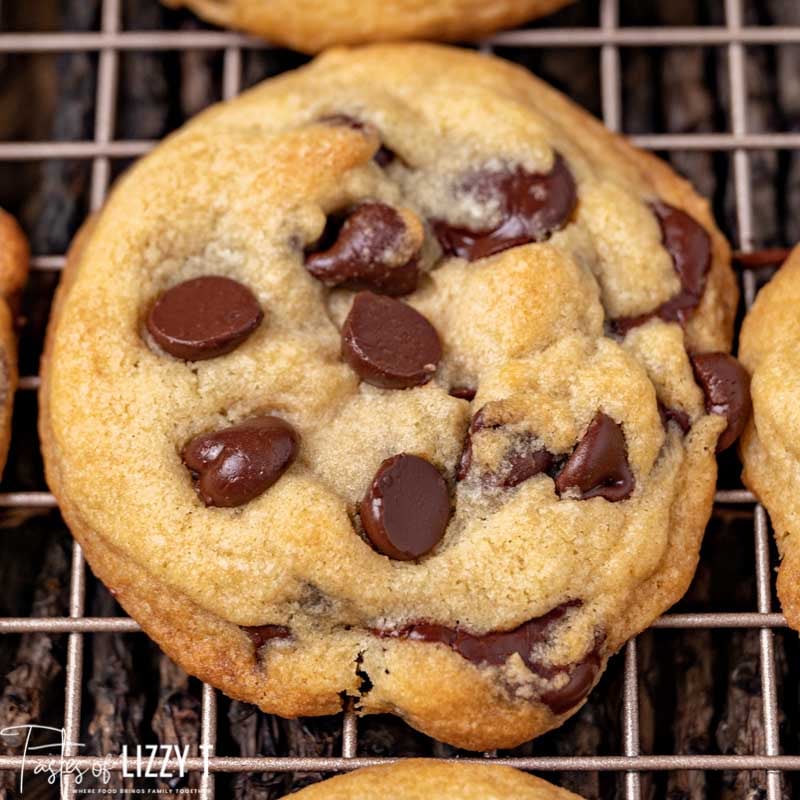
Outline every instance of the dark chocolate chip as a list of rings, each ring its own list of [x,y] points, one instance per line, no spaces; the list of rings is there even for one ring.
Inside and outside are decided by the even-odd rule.
[[[486,424],[484,408],[480,408],[473,417],[470,424],[459,461],[456,474],[456,480],[460,481],[466,478],[472,466],[472,435],[484,428]]]
[[[522,433],[516,436],[516,441],[504,458],[498,472],[481,475],[481,479],[485,484],[505,488],[512,488],[534,476],[548,470],[554,462],[554,456],[546,449],[535,446],[533,435]],[[501,427],[500,423],[486,424],[484,409],[480,409],[475,415],[471,423],[459,463],[456,478],[460,481],[467,477],[472,465],[472,435],[486,428],[495,429]]]
[[[443,537],[450,517],[450,500],[447,485],[439,471],[425,459],[412,455],[400,454],[383,461],[359,507],[363,527],[372,545],[381,553],[397,560],[410,560],[418,558],[431,551]]]
[[[580,600],[572,600],[561,604],[543,616],[529,620],[513,630],[495,632],[479,635],[457,628],[453,629],[439,624],[422,622],[414,623],[395,629],[379,629],[372,631],[382,637],[403,639],[444,644],[474,664],[500,666],[516,653],[531,672],[549,680],[562,674],[569,675],[567,682],[562,688],[545,691],[539,699],[551,708],[554,714],[560,714],[577,704],[587,694],[598,674],[602,663],[599,651],[605,636],[596,637],[594,649],[580,661],[571,665],[546,665],[537,660],[534,653],[537,646],[549,642],[557,623],[564,618],[569,610],[583,605]]]
[[[349,127],[355,130],[364,131],[372,127],[370,123],[365,123],[349,115],[341,113],[337,113],[324,116],[318,121],[327,124]],[[396,155],[392,150],[382,144],[373,157],[376,163],[383,169],[390,164],[396,159]]]
[[[242,626],[242,630],[246,633],[253,643],[256,650],[261,649],[270,639],[285,639],[291,637],[291,631],[287,627],[280,625],[267,624],[258,626]]]
[[[667,428],[669,422],[675,422],[681,429],[684,434],[687,434],[691,428],[691,421],[689,415],[685,412],[681,410],[667,407],[659,402],[658,408],[663,427]]]
[[[532,619],[509,631],[497,631],[484,634],[474,634],[459,628],[451,628],[439,624],[422,622],[414,623],[395,629],[380,629],[375,632],[384,637],[407,639],[445,644],[473,663],[480,664],[503,665],[511,655],[517,653],[527,665],[531,666],[533,646],[548,641],[553,625],[564,617],[569,610],[583,605],[581,600],[570,600],[556,607],[542,616]]]
[[[355,298],[342,330],[342,354],[344,359],[365,382],[382,388],[402,389],[425,384],[431,379],[442,356],[442,348],[437,332],[424,316],[403,302],[369,292],[360,292]]]
[[[229,507],[239,506],[255,498],[275,483],[294,461],[298,447],[298,435],[288,423],[276,416],[267,415],[253,418],[225,429],[195,437],[185,447],[182,454],[184,463],[192,473],[197,493],[206,506]]]
[[[684,326],[699,303],[704,292],[707,274],[711,263],[711,241],[708,232],[686,212],[658,200],[650,205],[661,226],[663,245],[671,255],[674,267],[681,284],[680,291],[652,312],[635,317],[620,318],[614,321],[616,332],[623,334],[657,316],[666,322],[677,322]]]
[[[379,202],[367,202],[357,207],[343,224],[334,243],[326,250],[308,255],[305,264],[307,269],[316,278],[328,286],[345,286],[353,288],[369,288],[379,293],[396,296],[410,293],[416,289],[418,277],[418,263],[419,251],[409,255],[401,264],[397,263],[399,253],[401,259],[403,250],[407,250],[409,233],[402,217],[394,208]]]
[[[635,481],[628,462],[626,441],[621,426],[603,412],[598,412],[556,478],[556,489],[560,495],[576,489],[579,493],[579,499],[584,500],[600,496],[612,502],[624,500],[634,491]]]
[[[594,649],[580,661],[570,667],[563,667],[558,671],[569,676],[567,682],[559,688],[546,691],[540,695],[541,702],[548,706],[555,715],[559,715],[574,707],[587,696],[599,675],[602,663],[599,653]]]
[[[475,388],[467,386],[455,386],[450,389],[449,393],[451,396],[469,401],[473,400],[477,391]]]
[[[164,292],[152,307],[147,319],[147,328],[159,346],[174,357],[191,361],[213,358],[230,352],[243,343],[262,321],[263,312],[256,298],[248,288],[235,280],[220,276],[205,276],[183,282]]]
[[[373,157],[375,162],[382,168],[385,168],[395,161],[397,157],[393,151],[384,145],[381,145]]]
[[[521,442],[505,459],[506,463],[495,478],[496,482],[503,488],[512,488],[534,476],[547,471],[553,463],[554,457],[550,452],[543,448],[538,448],[533,445],[532,437]]]
[[[519,166],[513,171],[483,171],[470,176],[465,182],[463,189],[474,194],[478,200],[499,203],[501,215],[501,223],[493,229],[475,230],[454,226],[440,219],[432,221],[432,227],[444,252],[471,261],[492,255],[512,247],[545,240],[567,223],[577,203],[577,194],[575,181],[563,157],[557,154],[550,173],[532,173]]]
[[[711,352],[692,355],[691,359],[695,377],[705,394],[705,406],[708,413],[720,415],[727,418],[728,424],[718,440],[716,451],[720,452],[731,446],[742,433],[751,411],[750,376],[741,364],[731,355],[721,352]]]

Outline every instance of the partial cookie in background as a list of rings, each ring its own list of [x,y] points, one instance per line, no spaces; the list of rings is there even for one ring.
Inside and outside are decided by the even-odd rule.
[[[21,290],[26,280],[29,266],[29,246],[22,229],[11,215],[0,209],[0,475],[5,465],[10,441],[13,406],[18,378],[17,355],[17,338],[15,328],[15,318]]]
[[[747,400],[730,347],[737,293],[726,244],[703,200],[663,162],[636,149],[530,73],[496,58],[438,45],[400,44],[336,50],[204,113],[135,165],[115,188],[104,209],[71,249],[51,317],[42,369],[40,428],[49,485],[92,567],[132,617],[186,670],[238,698],[285,716],[332,714],[349,695],[361,714],[392,712],[431,736],[470,750],[510,747],[559,725],[580,707],[613,653],[683,595],[693,575],[716,484],[715,450],[733,441],[745,420]]]
[[[409,759],[387,765],[365,768],[320,782],[291,795],[298,800],[429,800],[581,800],[578,796],[531,775],[511,768],[489,764],[482,765],[419,759]]]
[[[800,248],[795,248],[785,263],[771,280],[759,293],[743,324],[740,339],[740,359],[752,375],[751,388],[753,414],[740,443],[740,450],[744,466],[743,481],[753,490],[768,509],[782,560],[777,583],[778,594],[786,617],[791,626],[800,631]]]
[[[168,5],[175,7],[185,6],[212,23],[261,36],[272,43],[314,54],[333,45],[349,45],[412,39],[452,41],[471,40],[549,14],[575,0],[162,0]]]

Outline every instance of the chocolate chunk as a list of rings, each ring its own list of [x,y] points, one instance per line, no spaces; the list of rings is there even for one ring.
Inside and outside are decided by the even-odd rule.
[[[147,319],[147,328],[154,339],[163,350],[177,358],[192,361],[213,358],[230,352],[243,343],[262,321],[263,312],[256,298],[248,288],[235,280],[220,276],[205,276],[183,282],[164,292],[152,307]]]
[[[261,649],[270,639],[285,639],[291,637],[291,633],[288,627],[280,625],[267,624],[258,626],[242,626],[242,630],[246,633],[253,643],[256,650]]]
[[[185,446],[182,455],[185,464],[191,472],[197,493],[206,506],[227,507],[239,506],[255,498],[275,483],[294,461],[298,447],[298,435],[286,421],[274,416],[267,415],[253,418],[225,429],[195,437]]]
[[[663,427],[667,428],[669,421],[675,422],[681,429],[684,434],[688,433],[691,427],[691,421],[689,415],[685,412],[681,410],[667,407],[659,402],[658,408]]]
[[[444,644],[476,665],[502,666],[514,653],[518,655],[531,672],[549,680],[562,674],[570,675],[567,682],[562,688],[545,691],[539,699],[556,714],[560,714],[577,704],[587,694],[599,672],[601,663],[599,652],[604,636],[596,637],[594,649],[575,665],[547,665],[537,660],[534,653],[535,646],[547,643],[551,637],[556,624],[563,619],[569,610],[582,606],[581,600],[570,600],[556,607],[543,616],[529,620],[513,630],[495,632],[479,635],[433,623],[418,622],[395,629],[379,629],[374,631],[377,635],[387,638],[399,638]]]
[[[477,389],[467,386],[453,386],[449,391],[450,395],[459,399],[463,399],[468,401],[472,401],[476,394]]]
[[[424,316],[411,307],[397,300],[369,292],[360,292],[355,298],[342,330],[342,354],[344,359],[365,382],[382,388],[402,389],[425,384],[431,379],[442,356],[442,348],[437,332]]]
[[[421,557],[433,549],[443,537],[450,517],[450,500],[447,485],[438,470],[425,459],[412,455],[400,454],[383,461],[359,507],[362,524],[369,539],[377,551],[396,560],[411,560]]]
[[[334,243],[326,250],[309,255],[304,265],[313,276],[328,286],[345,286],[353,288],[369,288],[379,293],[394,296],[408,294],[417,287],[419,250],[408,255],[409,232],[402,216],[393,208],[380,202],[367,202],[357,207],[343,224]]]
[[[574,489],[580,493],[579,499],[584,500],[600,496],[612,502],[624,500],[634,491],[635,482],[627,457],[627,447],[621,426],[606,414],[599,411],[592,421],[583,437],[567,460],[555,481],[559,496]]]
[[[705,406],[708,413],[720,415],[727,418],[728,424],[718,440],[716,451],[720,452],[731,446],[742,433],[751,411],[750,376],[738,361],[731,355],[721,352],[709,352],[690,356],[695,376],[705,395]]]
[[[499,470],[495,473],[484,474],[480,477],[485,484],[505,488],[512,488],[534,476],[549,469],[554,461],[554,456],[546,449],[536,446],[534,436],[521,432],[510,451],[504,458]],[[484,429],[495,429],[502,427],[500,423],[487,424],[485,417],[485,409],[481,408],[473,417],[459,463],[456,478],[460,481],[467,477],[472,465],[472,435]]]
[[[496,228],[476,230],[454,226],[442,220],[432,220],[432,227],[444,252],[471,261],[498,253],[509,248],[533,242],[544,241],[568,222],[577,202],[576,183],[563,157],[557,154],[550,173],[532,173],[519,166],[513,171],[481,171],[469,177],[462,188],[474,195],[478,201],[500,204],[501,222]]]
[[[704,292],[707,274],[711,263],[711,241],[708,232],[686,212],[662,202],[657,201],[650,205],[660,224],[663,244],[672,257],[674,268],[680,280],[681,288],[679,292],[652,312],[635,317],[620,318],[613,322],[617,333],[623,334],[655,317],[685,325],[699,303]]]

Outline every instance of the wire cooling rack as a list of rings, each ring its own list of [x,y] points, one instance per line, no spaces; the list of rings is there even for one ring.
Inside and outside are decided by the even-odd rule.
[[[724,26],[632,28],[620,26],[618,0],[600,0],[599,26],[589,27],[541,28],[503,32],[487,39],[480,47],[489,53],[495,47],[537,48],[582,47],[599,48],[603,116],[607,127],[620,131],[622,116],[621,47],[710,46],[726,48],[730,104],[730,131],[717,133],[651,134],[630,137],[641,147],[662,151],[726,151],[732,154],[739,250],[752,251],[754,241],[750,151],[800,149],[800,133],[756,133],[747,131],[746,45],[800,44],[800,27],[757,27],[744,25],[743,0],[724,0]],[[652,627],[680,629],[755,629],[759,630],[761,695],[764,734],[764,751],[743,755],[640,755],[637,652],[635,639],[625,647],[621,754],[611,756],[494,758],[494,762],[536,771],[611,771],[624,774],[624,796],[629,800],[641,798],[641,771],[688,770],[767,770],[767,800],[780,800],[782,771],[800,770],[800,754],[782,754],[778,719],[774,630],[787,626],[782,614],[773,612],[768,521],[764,510],[746,489],[718,490],[716,504],[736,505],[753,514],[756,607],[753,612],[665,614]],[[125,32],[122,25],[121,0],[103,0],[100,31],[85,33],[0,33],[0,53],[54,53],[84,51],[98,53],[94,137],[91,141],[0,142],[0,162],[57,159],[91,159],[90,210],[99,209],[108,193],[114,159],[137,157],[154,147],[155,141],[116,140],[113,132],[121,51],[207,50],[224,53],[222,96],[229,99],[240,91],[243,50],[266,47],[261,41],[235,33],[207,30]],[[73,544],[68,617],[30,618],[0,618],[0,634],[39,632],[68,634],[64,719],[67,744],[65,753],[82,770],[103,764],[113,771],[122,769],[121,757],[79,756],[75,745],[80,735],[84,637],[91,633],[140,631],[136,621],[123,617],[85,617],[86,567],[79,545]],[[200,797],[211,800],[215,797],[215,774],[227,772],[341,772],[394,759],[358,757],[358,723],[353,711],[343,713],[340,757],[221,757],[216,755],[217,693],[210,685],[203,685],[199,742],[207,756],[190,758],[186,768],[201,773]],[[0,493],[0,507],[35,508],[55,507],[54,497],[46,492]],[[0,756],[0,770],[32,770],[49,760],[44,756]],[[60,270],[64,263],[64,253],[33,257],[33,270]],[[756,288],[754,274],[743,273],[745,306],[752,305]],[[40,381],[37,375],[20,379],[20,391],[37,390]],[[156,759],[155,766],[176,767],[178,762]],[[73,797],[73,787],[67,786],[64,797]]]

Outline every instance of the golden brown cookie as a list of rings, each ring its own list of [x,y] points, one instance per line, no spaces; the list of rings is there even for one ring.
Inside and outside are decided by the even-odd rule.
[[[730,444],[743,422],[736,392],[718,393],[716,376],[740,369],[728,355],[737,294],[726,245],[702,200],[662,162],[633,148],[531,74],[498,59],[434,45],[391,45],[335,51],[205,113],[137,164],[117,186],[104,210],[73,246],[51,319],[43,367],[40,425],[49,484],[93,568],[134,618],[186,669],[230,694],[285,716],[335,713],[348,694],[362,713],[393,712],[432,736],[471,749],[513,746],[561,723],[579,707],[612,653],[683,595],[692,576],[716,481],[715,446]]]
[[[576,795],[529,774],[510,768],[489,764],[481,765],[420,759],[409,759],[386,765],[364,768],[317,783],[290,796],[299,800],[374,800],[379,797],[388,800],[581,800]]]
[[[276,44],[290,47],[304,52],[315,53],[334,45],[350,45],[411,39],[422,39],[451,41],[476,39],[500,29],[511,27],[548,14],[568,4],[574,0],[425,0],[163,0],[166,4],[175,7],[186,6],[211,23],[259,35]]]
[[[19,225],[11,215],[0,209],[0,476],[5,465],[11,436],[12,412],[18,377],[17,358],[17,339],[15,329],[15,316],[21,290],[27,277],[29,265],[29,249],[27,240]]]
[[[740,450],[745,469],[743,476],[746,485],[754,491],[769,511],[782,561],[777,586],[784,613],[790,625],[800,631],[800,493],[800,417],[797,410],[797,400],[800,389],[800,248],[795,248],[785,263],[767,285],[760,291],[752,308],[745,319],[740,338],[740,359],[752,375],[751,390],[753,414],[741,441]]]

